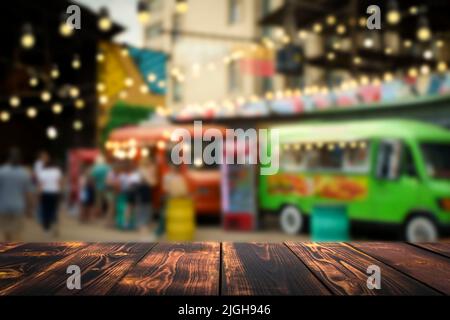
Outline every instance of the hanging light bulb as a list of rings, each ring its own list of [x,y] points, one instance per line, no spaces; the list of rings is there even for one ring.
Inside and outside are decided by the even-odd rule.
[[[144,0],[140,0],[138,3],[138,9],[137,7],[138,15],[138,20],[141,24],[146,25],[150,22],[150,9],[148,5],[148,2]]]
[[[21,102],[19,97],[17,96],[11,96],[9,102],[10,106],[14,108],[15,108],[19,107]]]
[[[77,69],[81,68],[81,62],[80,58],[78,54],[75,54],[73,57],[72,63],[71,64],[72,68],[77,70]]]
[[[104,53],[100,51],[99,53],[98,51],[96,58],[97,62],[101,63],[104,62],[105,58],[104,54],[102,54]]]
[[[147,76],[147,80],[152,83],[156,81],[157,80],[157,76],[153,73],[151,73]]]
[[[66,14],[62,14],[61,16],[61,20],[59,28],[59,31],[60,35],[67,38],[73,35],[74,31],[73,27],[67,23],[67,16]]]
[[[32,76],[29,80],[29,84],[31,87],[35,87],[38,86],[39,82],[38,78],[36,76]]]
[[[388,4],[387,22],[392,25],[395,25],[399,23],[401,19],[401,14],[399,10],[398,4],[396,0],[391,0]]]
[[[417,31],[417,38],[421,41],[423,42],[428,41],[431,39],[432,34],[431,29],[430,29],[428,20],[426,16],[422,15],[419,20],[419,23]]]
[[[106,87],[103,83],[99,82],[97,85],[97,91],[99,92],[103,92],[106,88]]]
[[[437,66],[437,70],[442,73],[447,71],[448,67],[446,62],[440,61],[442,62],[439,62]]]
[[[55,140],[58,136],[58,132],[56,128],[52,126],[50,126],[49,128],[48,126],[46,133],[47,133],[47,137],[51,140]]]
[[[102,7],[99,12],[99,16],[98,25],[99,29],[104,32],[108,32],[112,27],[112,21],[111,21],[108,9],[106,7]]]
[[[140,86],[140,92],[143,94],[145,94],[149,92],[149,89],[147,85],[144,84]]]
[[[336,29],[336,31],[339,35],[343,35],[346,31],[346,26],[343,24],[339,24]]]
[[[27,118],[28,117],[32,119],[36,117],[38,113],[36,108],[32,107],[29,107],[26,111]]]
[[[43,102],[47,102],[51,100],[51,93],[48,91],[43,91],[41,94],[41,99]]]
[[[423,75],[428,75],[430,72],[430,67],[427,65],[422,65],[420,69],[420,73]]]
[[[179,14],[184,14],[188,11],[189,7],[187,0],[176,0],[176,12]]]
[[[79,89],[75,86],[74,86],[70,88],[69,93],[70,97],[75,98],[77,98],[78,97],[80,93]]]
[[[430,49],[428,49],[424,51],[423,55],[424,59],[429,60],[431,60],[433,57],[433,51]]]
[[[6,111],[2,111],[0,114],[0,120],[3,122],[8,122],[10,119],[10,113]]]
[[[313,31],[316,33],[321,33],[323,29],[322,25],[319,23],[315,23],[313,26]]]
[[[412,42],[411,40],[407,39],[405,40],[404,40],[403,44],[405,48],[411,48],[413,43]]]
[[[73,122],[73,126],[74,130],[79,131],[81,131],[83,129],[83,125],[82,121],[78,120],[76,120]]]
[[[53,103],[52,109],[53,113],[58,114],[60,114],[63,110],[63,106],[59,103],[55,103],[54,105]]]
[[[368,37],[364,39],[363,44],[365,48],[372,48],[374,44],[374,43],[373,39],[370,37]]]
[[[77,99],[75,102],[75,107],[78,109],[83,109],[85,107],[85,103],[83,99]]]
[[[328,16],[327,16],[326,20],[327,24],[331,26],[335,24],[336,22],[336,17],[334,15],[330,15]]]
[[[26,49],[30,49],[34,47],[35,43],[35,37],[33,33],[33,29],[31,24],[25,24],[22,29],[22,35],[20,40],[21,44],[22,47]]]
[[[134,80],[131,78],[129,77],[125,79],[124,82],[125,86],[129,88],[133,86],[134,84]]]
[[[50,73],[50,75],[53,79],[57,79],[60,75],[59,69],[57,65],[54,65]]]

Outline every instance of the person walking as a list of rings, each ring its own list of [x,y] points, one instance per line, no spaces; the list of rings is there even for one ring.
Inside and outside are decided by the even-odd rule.
[[[25,168],[20,165],[20,151],[17,149],[11,149],[9,153],[8,161],[0,167],[0,234],[3,238],[3,241],[21,241],[22,232],[24,227],[25,216],[31,217],[32,197],[33,186],[32,182],[31,175]]]
[[[50,158],[38,174],[38,182],[40,194],[40,211],[42,215],[42,226],[46,235],[53,231],[53,236],[57,236],[58,231],[56,226],[58,209],[63,183],[63,178],[62,173],[58,166]]]
[[[104,157],[101,154],[97,156],[94,166],[93,166],[90,174],[94,184],[95,188],[95,217],[102,217],[104,212],[107,212],[104,210],[107,199],[106,198],[107,177],[111,169],[110,167],[106,162]]]
[[[156,183],[156,169],[152,161],[147,158],[143,158],[140,162],[137,172],[139,176],[139,181],[135,187],[136,197],[136,202],[134,208],[134,212],[136,220],[136,224],[139,231],[144,238],[148,235],[149,231],[149,225],[152,219],[153,210],[152,203],[152,190]]]

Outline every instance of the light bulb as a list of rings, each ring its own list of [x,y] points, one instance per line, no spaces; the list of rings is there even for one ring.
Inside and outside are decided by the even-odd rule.
[[[85,107],[85,103],[83,99],[77,99],[75,102],[75,107],[78,109],[83,109]]]
[[[57,66],[54,66],[52,69],[50,74],[53,79],[57,79],[60,75],[59,70]]]
[[[9,103],[11,107],[15,108],[19,107],[21,102],[19,97],[17,96],[13,96],[11,97],[10,98]]]
[[[184,14],[188,11],[189,7],[187,0],[177,0],[176,3],[176,12],[179,14]]]
[[[37,108],[31,107],[29,107],[26,112],[27,116],[30,118],[34,118],[36,117],[38,113],[36,109]]]
[[[80,120],[76,120],[73,122],[73,126],[74,130],[78,131],[82,130],[83,126],[83,124]]]
[[[56,128],[52,126],[47,128],[47,137],[51,140],[55,140],[58,136],[58,132]]]
[[[41,99],[43,102],[47,102],[51,100],[51,93],[47,91],[43,91],[41,94]]]
[[[33,32],[33,30],[31,24],[26,24],[23,26],[22,35],[20,41],[21,42],[21,46],[26,49],[30,49],[34,47],[35,43],[35,38]]]
[[[0,114],[0,120],[3,122],[8,122],[10,119],[10,113],[6,111],[2,111]]]
[[[53,103],[52,109],[53,113],[58,114],[60,114],[62,112],[63,108],[61,104],[59,103],[55,103],[54,105]]]
[[[64,22],[63,21],[60,25],[59,30],[60,35],[64,37],[70,37],[73,33],[73,29],[68,23]]]
[[[101,31],[105,32],[109,31],[112,27],[112,22],[109,16],[109,12],[108,12],[107,8],[103,7],[100,10],[99,15],[100,17],[98,21],[98,26]]]

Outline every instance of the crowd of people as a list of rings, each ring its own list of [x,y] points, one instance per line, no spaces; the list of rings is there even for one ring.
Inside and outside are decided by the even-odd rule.
[[[77,213],[80,224],[89,224],[105,221],[106,227],[124,230],[138,230],[142,240],[147,241],[153,241],[164,234],[165,228],[165,209],[167,201],[172,197],[188,196],[187,184],[178,167],[171,165],[161,180],[154,161],[151,157],[141,159],[138,163],[129,161],[107,163],[102,155],[98,156],[93,164],[84,166],[80,175],[76,201],[72,203],[68,202],[67,184],[63,171],[47,152],[41,152],[31,169],[22,165],[20,151],[16,149],[10,149],[8,160],[0,167],[0,235],[4,241],[21,241],[26,218],[36,219],[48,240],[57,238],[59,234],[58,214],[71,207],[76,210],[66,210]],[[159,222],[153,231],[150,227],[156,213],[159,213]],[[157,192],[160,183],[162,192]]]

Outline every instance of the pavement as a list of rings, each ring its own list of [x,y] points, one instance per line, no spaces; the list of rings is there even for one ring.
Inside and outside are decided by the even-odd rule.
[[[46,235],[35,219],[27,219],[22,239],[26,242],[82,241],[91,242],[142,242],[165,241],[165,238],[155,239],[150,232],[143,234],[137,231],[123,231],[108,226],[104,220],[100,220],[86,224],[80,223],[77,218],[65,213],[59,216],[58,230],[57,235]],[[294,241],[306,241],[310,238],[306,235],[286,235],[279,230],[277,223],[273,222],[264,231],[250,232],[245,232],[225,231],[220,225],[220,221],[197,224],[194,241],[253,242],[271,242]],[[149,230],[153,230],[157,225],[151,225]]]

